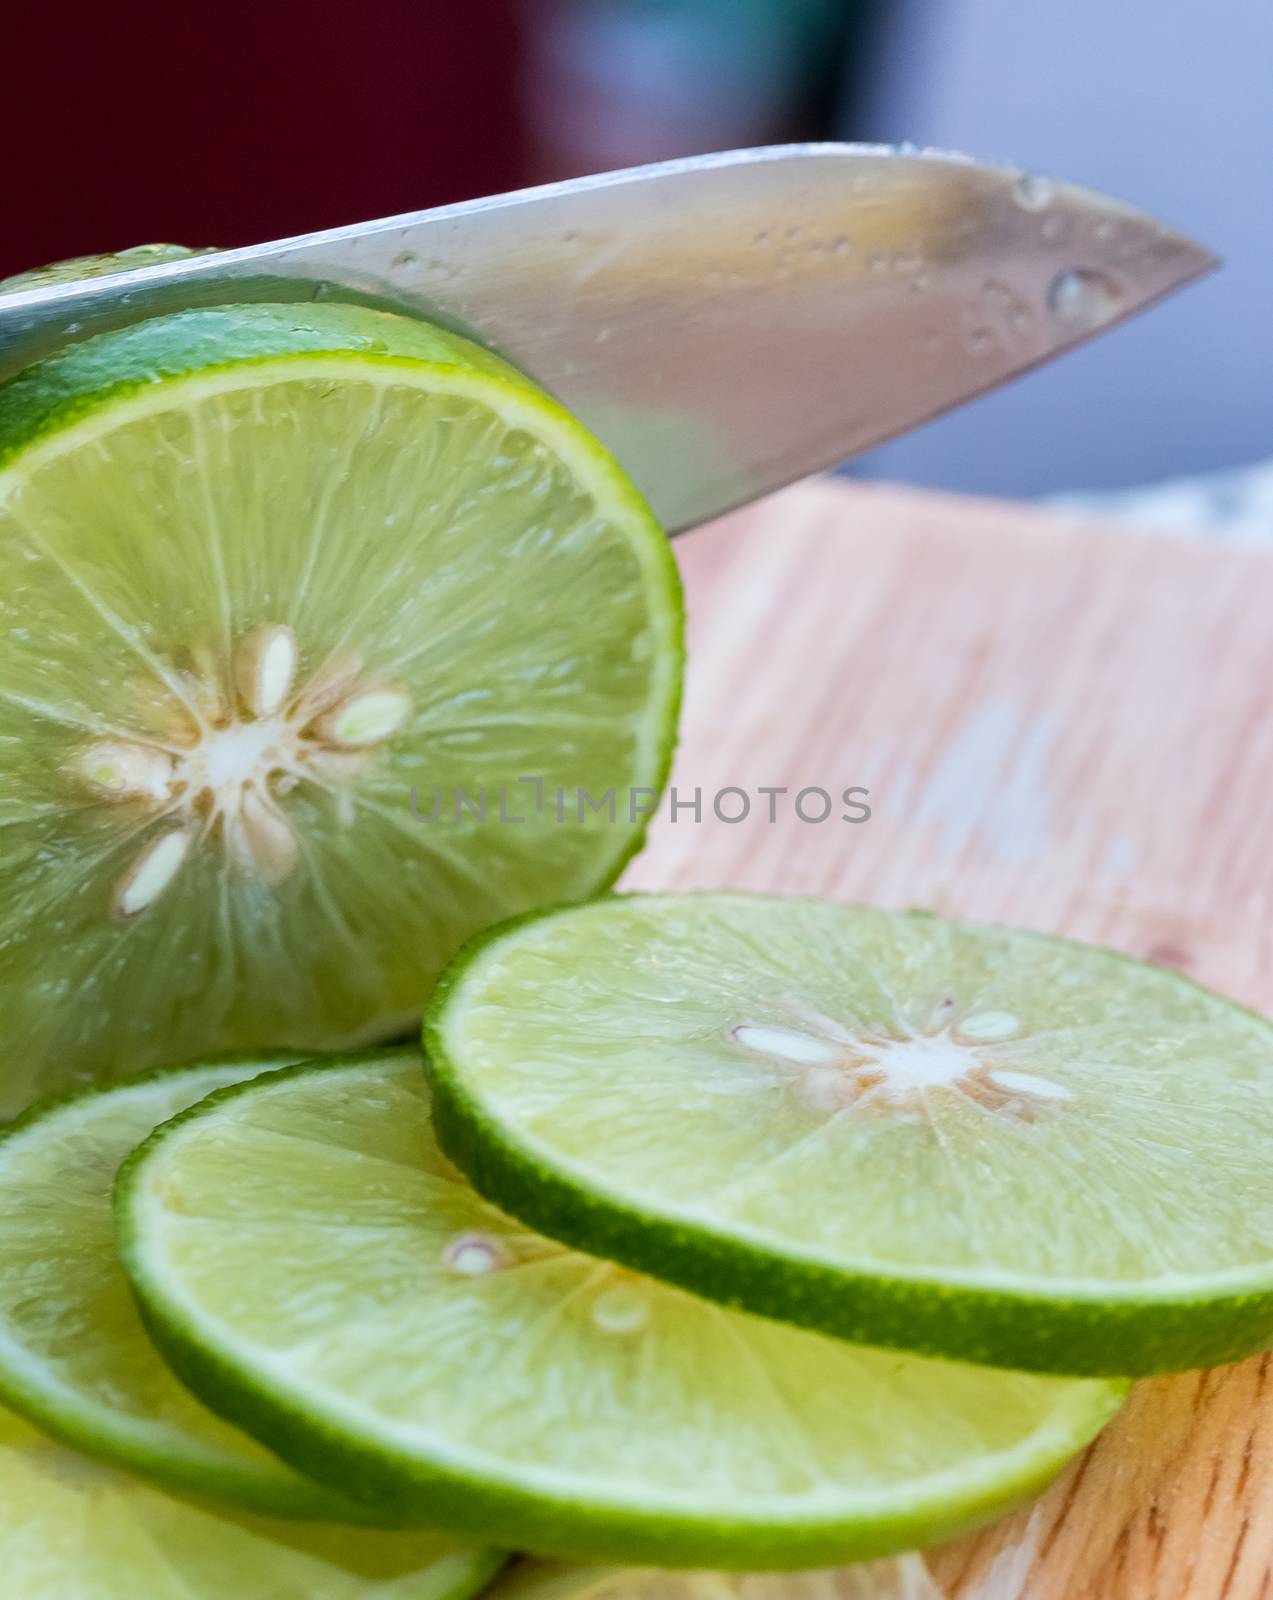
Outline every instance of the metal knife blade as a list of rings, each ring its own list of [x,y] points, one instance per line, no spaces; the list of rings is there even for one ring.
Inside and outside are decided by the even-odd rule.
[[[1207,250],[1150,217],[1091,191],[941,152],[826,144],[741,150],[619,171],[260,245],[0,294],[0,376],[71,340],[166,310],[254,299],[354,298],[427,315],[484,341],[551,391],[616,453],[670,531],[680,530],[896,436],[1077,344],[1217,265]]]

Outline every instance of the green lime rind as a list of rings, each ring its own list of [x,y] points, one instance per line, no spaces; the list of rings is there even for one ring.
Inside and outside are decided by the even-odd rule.
[[[30,1600],[225,1600],[372,1600],[468,1600],[487,1586],[507,1558],[489,1551],[459,1548],[439,1536],[282,1521],[241,1511],[229,1512],[170,1496],[136,1478],[83,1457],[39,1433],[14,1414],[0,1411],[0,1562],[6,1594]]]
[[[317,354],[417,361],[464,371],[475,370],[532,394],[538,403],[545,399],[515,368],[478,344],[431,324],[364,307],[328,303],[231,305],[170,314],[109,331],[71,345],[0,383],[0,465],[41,438],[152,385],[194,375],[208,375],[238,364]],[[567,412],[545,402],[599,456],[599,448]]]
[[[215,247],[192,247],[166,243],[153,243],[129,247],[116,252],[79,256],[46,264],[0,279],[0,295],[23,292],[120,273],[197,256],[217,253]]]
[[[482,1203],[442,1158],[429,1137],[427,1088],[417,1054],[408,1050],[291,1067],[256,1085],[225,1088],[155,1132],[122,1168],[115,1193],[122,1254],[154,1339],[194,1392],[309,1476],[346,1487],[405,1523],[417,1517],[461,1537],[496,1529],[506,1545],[570,1559],[752,1571],[829,1565],[895,1552],[976,1526],[1044,1486],[1119,1408],[1122,1386],[908,1361],[731,1313],[654,1282],[635,1282],[529,1234]],[[476,1233],[504,1258],[501,1267],[478,1278],[443,1269],[446,1242]],[[591,1310],[618,1282],[641,1299],[644,1320],[617,1328]],[[312,1283],[321,1271],[329,1296],[295,1323],[293,1283]],[[837,1478],[825,1463],[853,1463]]]
[[[605,918],[607,906],[717,902],[725,916],[768,907],[777,918],[792,906],[819,904],[773,897],[708,893],[677,897],[609,896],[586,908],[560,907],[519,917],[479,934],[465,946],[435,986],[424,1025],[439,1142],[483,1196],[552,1238],[660,1277],[707,1298],[856,1342],[1023,1370],[1091,1376],[1139,1376],[1227,1363],[1273,1344],[1273,1265],[1138,1285],[1128,1281],[1049,1284],[1008,1273],[946,1272],[871,1261],[866,1270],[818,1254],[760,1227],[731,1227],[686,1203],[678,1207],[658,1193],[637,1193],[608,1169],[604,1134],[597,1137],[592,1161],[574,1152],[567,1156],[495,1110],[472,1073],[456,1032],[494,963],[526,932],[540,932],[577,914]],[[952,928],[1001,939],[1082,972],[1095,958],[1187,1005],[1192,995],[1257,1042],[1273,1064],[1273,1025],[1173,972],[1148,967],[1123,954],[1044,935],[977,924],[943,924],[926,911],[868,914],[894,918],[899,929]],[[819,1201],[851,1217],[863,1214],[850,1186]],[[677,1134],[703,1159],[691,1121]],[[640,1085],[640,1061],[627,1063],[629,1079]],[[762,991],[766,978],[759,966],[748,981]],[[1063,1212],[1068,1196],[1059,1189],[1054,1204]],[[1020,1227],[1049,1228],[1046,1217]],[[619,1127],[625,1120],[621,1105],[612,1111]],[[1268,1207],[1268,1188],[1252,1201]],[[1271,1073],[1265,1103],[1273,1102]]]
[[[111,1194],[116,1167],[159,1122],[216,1089],[306,1059],[294,1052],[260,1052],[147,1075],[121,1086],[71,1094],[38,1104],[0,1133],[0,1400],[44,1432],[91,1457],[151,1479],[169,1490],[274,1516],[345,1523],[366,1523],[368,1509],[296,1474],[254,1441],[203,1408],[173,1377],[146,1335],[115,1247]]]

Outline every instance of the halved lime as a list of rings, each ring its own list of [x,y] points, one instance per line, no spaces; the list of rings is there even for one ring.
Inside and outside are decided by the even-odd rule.
[[[0,1114],[17,1110],[39,1091],[223,1050],[328,1047],[400,1033],[457,943],[500,915],[595,892],[637,847],[669,760],[681,675],[681,601],[668,543],[610,456],[548,398],[491,353],[434,327],[360,307],[257,305],[180,313],[86,340],[0,386],[0,968],[8,1042]]]
[[[475,941],[442,981],[427,1024],[442,1144],[484,1193],[547,1233],[733,1304],[852,1339],[1034,1370],[1136,1374],[1228,1361],[1273,1341],[1273,1025],[1176,975],[1106,951],[1031,933],[856,906],[740,895],[622,897],[525,920]]]
[[[0,1556],[4,1593],[16,1600],[233,1600],[466,1600],[484,1587],[503,1562],[499,1555],[460,1548],[441,1536],[416,1533],[384,1533],[219,1513],[166,1495],[114,1469],[89,1460],[42,1435],[12,1413],[0,1412]]]
[[[874,1352],[725,1309],[536,1237],[482,1202],[435,1147],[419,1054],[401,1052],[293,1068],[217,1094],[158,1130],[121,1171],[116,1195],[125,1262],[160,1346],[199,1394],[310,1475],[371,1495],[382,1509],[542,1553],[627,1562],[757,1569],[826,1564],[911,1546],[985,1519],[1045,1482],[1116,1410],[1121,1390],[1101,1382],[1041,1378]]]
[[[116,1248],[111,1192],[119,1165],[156,1126],[215,1090],[300,1059],[259,1055],[183,1069],[36,1107],[0,1137],[0,1398],[43,1430],[88,1454],[152,1478],[169,1488],[275,1515],[353,1522],[367,1521],[366,1510],[296,1474],[262,1446],[203,1407],[174,1377],[146,1335]]]
[[[74,257],[46,264],[0,279],[0,294],[14,293],[93,278],[216,252],[212,247],[192,247],[168,243],[152,243],[129,247],[115,252]]]

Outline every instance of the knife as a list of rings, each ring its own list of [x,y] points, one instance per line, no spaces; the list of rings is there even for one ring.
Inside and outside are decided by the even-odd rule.
[[[250,300],[348,299],[427,316],[488,344],[551,392],[614,451],[672,533],[890,439],[1081,342],[1218,264],[1204,248],[1149,216],[1086,189],[934,150],[808,143],[734,151],[627,169],[224,252],[216,251],[65,281],[27,282],[0,294],[0,377],[70,341],[165,311]]]

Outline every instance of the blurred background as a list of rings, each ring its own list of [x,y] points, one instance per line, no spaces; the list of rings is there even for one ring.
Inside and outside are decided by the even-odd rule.
[[[68,256],[160,240],[231,246],[610,167],[747,144],[793,139],[841,138],[940,145],[1093,184],[1187,229],[1227,259],[1226,269],[1124,329],[856,464],[855,471],[943,487],[1020,495],[1112,488],[1245,466],[1273,450],[1273,319],[1267,301],[1273,246],[1273,7],[1265,0],[1071,0],[1049,7],[997,0],[471,0],[464,6],[416,0],[367,0],[359,8],[296,0],[200,7],[126,1],[89,8],[24,8],[10,45],[0,123],[6,153],[0,275]]]

